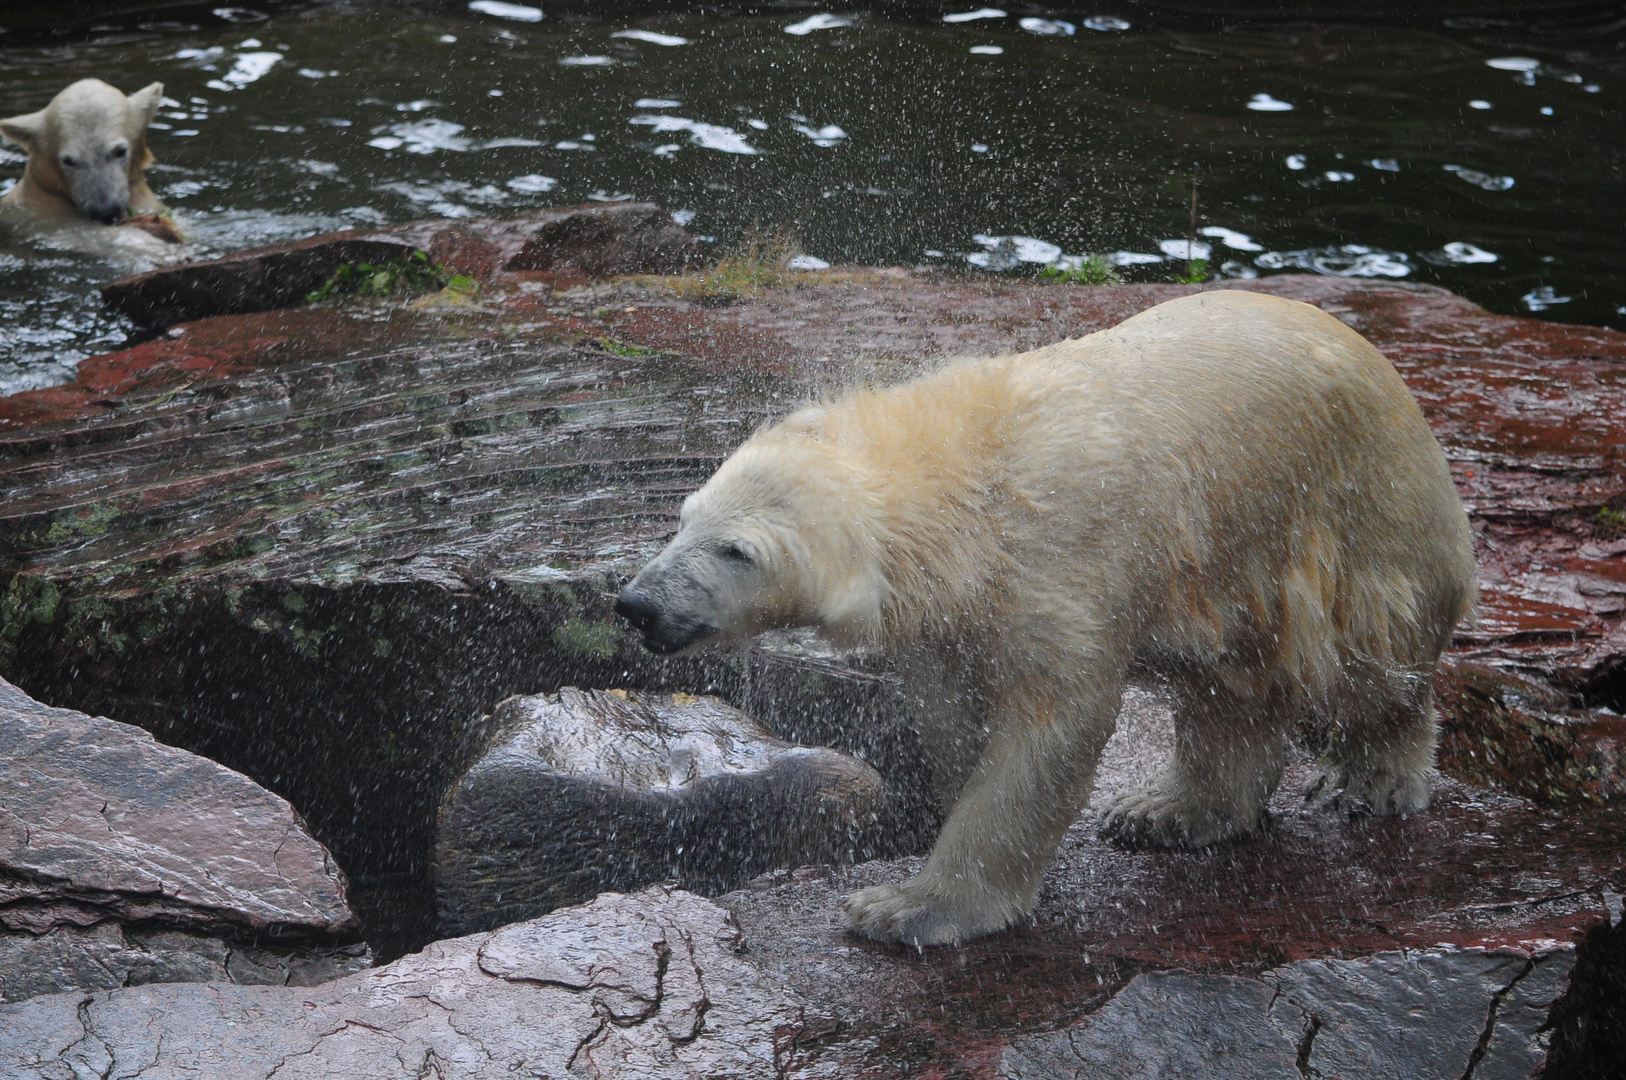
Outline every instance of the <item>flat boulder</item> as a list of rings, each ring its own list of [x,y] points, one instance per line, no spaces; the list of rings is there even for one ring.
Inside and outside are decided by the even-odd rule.
[[[315,1080],[421,1080],[425,1077],[768,1077],[856,1075],[841,1065],[841,1049],[802,1045],[834,1025],[742,957],[743,936],[724,909],[689,893],[653,888],[632,896],[614,894],[498,931],[441,942],[380,968],[313,988],[168,985],[51,996],[0,1008],[0,1056],[9,1079],[43,1080],[69,1076],[184,1075],[204,1080]]]
[[[240,774],[189,752],[162,745],[140,728],[69,710],[46,707],[0,679],[0,1001],[77,988],[195,979],[264,983],[317,981],[366,964],[342,873],[289,804]]]
[[[999,1076],[1005,1080],[1153,1080],[1169,1077],[1228,1077],[1234,1080],[1300,1080],[1304,1076],[1359,1077],[1363,1080],[1457,1080],[1461,1077],[1525,1080],[1540,1075],[1547,1058],[1544,1030],[1551,1007],[1562,998],[1575,958],[1573,946],[1536,953],[1455,949],[1384,953],[1351,960],[1310,960],[1274,968],[1255,978],[1162,971],[1137,976],[1106,1005],[1075,1026],[1057,1032],[1020,1037],[1002,1053]]]
[[[491,723],[498,736],[450,790],[440,810],[436,843],[437,928],[444,934],[465,933],[531,917],[609,890],[628,890],[673,879],[695,889],[721,892],[766,871],[816,862],[854,863],[872,856],[887,843],[887,797],[881,777],[867,763],[829,748],[797,746],[772,737],[748,716],[712,697],[583,690],[567,687],[555,694],[510,698],[499,705]]]

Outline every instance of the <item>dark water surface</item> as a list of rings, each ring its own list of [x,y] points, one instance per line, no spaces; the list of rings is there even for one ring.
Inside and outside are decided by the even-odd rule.
[[[1185,21],[1144,5],[1005,9],[1006,16],[945,21],[976,3],[935,9],[792,6],[694,12],[608,3],[511,7],[259,4],[241,7],[201,5],[0,36],[0,112],[32,111],[72,80],[97,75],[128,91],[161,79],[169,99],[151,139],[160,164],[148,175],[205,253],[343,227],[437,215],[510,214],[532,206],[630,198],[660,201],[720,253],[753,229],[793,228],[808,256],[831,262],[952,264],[985,272],[1029,273],[1068,256],[1106,255],[1128,280],[1168,279],[1183,271],[1194,173],[1198,178],[1198,242],[1212,246],[1212,269],[1230,276],[1300,271],[1437,281],[1494,310],[1626,328],[1626,7],[1607,4],[1564,28],[1446,17],[1319,26]],[[0,247],[0,392],[64,380],[81,357],[119,347],[130,328],[101,310],[94,287],[129,268],[14,244]],[[6,153],[0,171],[20,176],[22,155]]]

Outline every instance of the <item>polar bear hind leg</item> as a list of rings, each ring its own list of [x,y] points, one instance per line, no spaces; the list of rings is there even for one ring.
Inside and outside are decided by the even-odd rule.
[[[1286,765],[1286,739],[1296,716],[1295,695],[1276,688],[1259,693],[1240,691],[1213,669],[1197,668],[1170,681],[1175,705],[1175,751],[1169,763],[1148,783],[1111,801],[1103,818],[1103,833],[1128,844],[1161,847],[1200,848],[1257,831],[1264,816],[1266,803],[1278,785]]]
[[[1438,733],[1429,673],[1399,673],[1361,664],[1347,671],[1331,709],[1335,725],[1318,774],[1306,790],[1306,797],[1350,813],[1369,813],[1377,816],[1406,815],[1428,807]]]

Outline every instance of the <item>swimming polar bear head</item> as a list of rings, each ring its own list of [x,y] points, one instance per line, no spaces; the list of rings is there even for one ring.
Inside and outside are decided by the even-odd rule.
[[[655,653],[674,653],[701,643],[741,639],[769,629],[815,625],[840,642],[857,644],[876,637],[882,600],[879,546],[873,536],[873,497],[862,480],[862,472],[814,434],[820,426],[822,409],[806,409],[744,444],[701,489],[684,500],[677,535],[619,594],[616,610],[644,635],[645,645]]]
[[[0,133],[27,149],[29,157],[22,185],[38,198],[65,200],[83,217],[107,224],[117,223],[131,203],[132,187],[146,188],[141,173],[152,161],[144,133],[160,105],[164,86],[156,82],[129,96],[101,80],[85,78],[62,90],[43,110],[0,120]]]

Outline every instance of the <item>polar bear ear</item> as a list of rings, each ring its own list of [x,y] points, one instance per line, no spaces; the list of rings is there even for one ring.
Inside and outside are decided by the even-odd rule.
[[[154,117],[161,104],[164,88],[162,82],[154,82],[127,97],[133,114],[139,119],[140,127],[144,130]]]
[[[0,134],[32,151],[45,126],[45,114],[43,110],[30,114],[24,114],[0,120]]]

